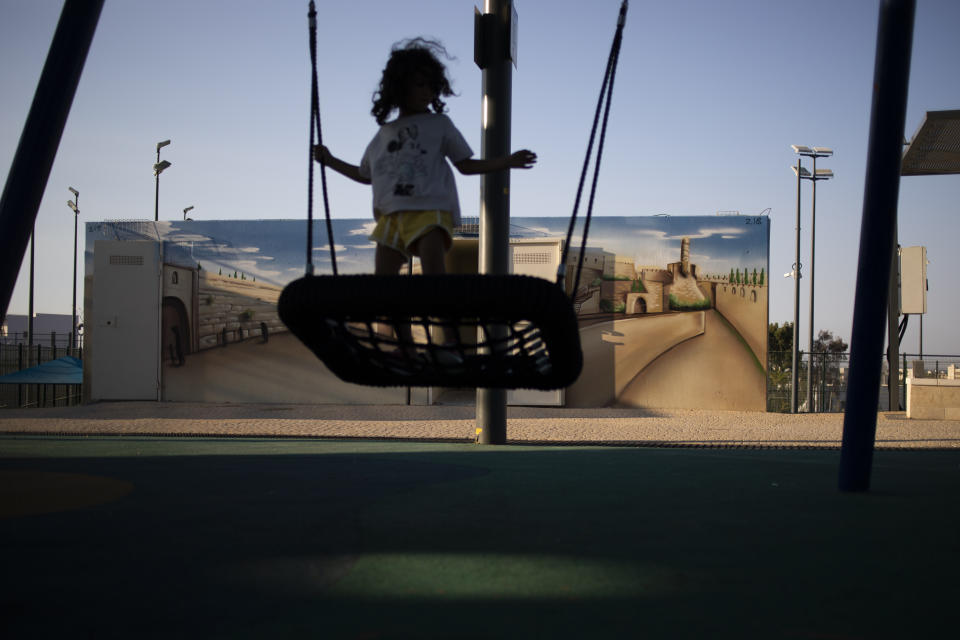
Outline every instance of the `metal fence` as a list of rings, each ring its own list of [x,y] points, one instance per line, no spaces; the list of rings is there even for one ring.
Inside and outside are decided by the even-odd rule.
[[[843,412],[846,406],[847,383],[849,376],[849,353],[814,352],[801,354],[798,370],[798,412]],[[906,409],[906,378],[921,378],[960,379],[960,355],[924,355],[901,353],[898,359],[898,372],[900,409]],[[769,352],[768,360],[767,411],[790,413],[792,383],[792,352]],[[879,411],[889,409],[888,368],[885,356],[881,355],[882,380],[878,404]],[[810,384],[810,407],[807,406],[807,391]]]
[[[44,345],[50,347],[63,348],[78,347],[82,348],[83,334],[78,335],[76,339],[76,344],[72,343],[73,336],[68,332],[34,333],[32,340],[29,337],[26,331],[4,335],[0,335],[0,346],[33,345]]]
[[[810,391],[812,412],[843,412],[846,406],[847,381],[849,376],[849,353],[815,353],[801,353],[798,374],[798,411],[807,412],[807,384],[812,384]],[[45,336],[35,335],[35,343],[31,346],[8,335],[0,339],[0,375],[16,372],[64,356],[82,357],[82,347],[69,347],[69,334],[46,334]],[[82,400],[82,385],[0,384],[0,407],[47,407],[79,404]],[[903,353],[899,357],[900,405],[905,409],[906,377],[960,379],[960,355],[923,355]],[[769,352],[768,358],[767,411],[789,413],[790,409],[792,381],[792,352]],[[886,410],[889,406],[887,387],[887,364],[885,358],[881,357],[883,374],[878,404],[878,410]]]
[[[0,384],[0,408],[67,406],[82,403],[82,385],[24,384]],[[14,343],[0,342],[0,375],[4,375],[32,367],[65,356],[82,357],[82,350],[79,346],[71,348],[66,345],[59,345],[53,340],[45,344],[38,342],[30,346],[24,342]],[[62,337],[69,339],[69,334]]]

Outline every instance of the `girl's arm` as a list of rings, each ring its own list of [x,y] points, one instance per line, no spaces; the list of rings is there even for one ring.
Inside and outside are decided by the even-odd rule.
[[[331,154],[328,148],[322,145],[318,145],[314,147],[314,158],[317,162],[321,162],[326,166],[351,179],[362,184],[371,184],[371,180],[363,176],[359,173],[359,167],[343,161]]]
[[[527,169],[532,167],[537,162],[537,155],[531,151],[524,149],[504,157],[488,159],[477,159],[469,158],[453,164],[462,175],[469,175],[487,173],[508,169],[518,168]]]

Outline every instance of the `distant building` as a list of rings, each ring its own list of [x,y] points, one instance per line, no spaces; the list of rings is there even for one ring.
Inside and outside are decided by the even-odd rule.
[[[41,336],[45,342],[49,342],[51,334],[58,336],[57,343],[67,342],[71,332],[72,316],[67,314],[58,314],[36,313],[33,320],[34,343],[38,343]],[[24,314],[8,314],[0,328],[0,336],[8,343],[27,342],[28,316]]]

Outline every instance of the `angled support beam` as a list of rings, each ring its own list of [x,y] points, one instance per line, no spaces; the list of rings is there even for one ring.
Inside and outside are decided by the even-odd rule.
[[[11,297],[49,175],[103,5],[103,0],[66,0],[51,45],[0,201],[0,323],[6,316]]]

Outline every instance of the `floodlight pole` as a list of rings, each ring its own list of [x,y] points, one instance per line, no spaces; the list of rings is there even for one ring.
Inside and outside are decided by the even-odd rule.
[[[899,334],[900,299],[900,275],[899,271],[900,255],[900,248],[898,242],[898,223],[894,221],[894,242],[890,259],[891,267],[888,284],[888,298],[887,321],[888,347],[886,357],[888,366],[887,385],[888,396],[887,401],[888,411],[900,411],[900,389],[899,372],[900,366],[899,353],[900,349]]]
[[[33,346],[34,334],[33,328],[34,310],[34,292],[35,240],[35,226],[30,238],[30,255],[29,278],[28,311],[28,347]]]
[[[72,285],[72,314],[71,337],[71,348],[77,347],[77,312],[76,307],[77,285],[77,264],[78,242],[78,226],[79,208],[74,216],[75,220],[74,247],[74,259]]]
[[[68,201],[68,205],[74,213],[74,245],[73,268],[72,293],[72,324],[70,338],[70,349],[74,348],[77,343],[77,320],[76,305],[77,283],[77,266],[78,242],[79,192],[70,186],[69,189],[74,195],[74,201]]]
[[[922,362],[923,358],[923,315],[921,312],[919,320],[919,358]]]
[[[827,170],[817,171],[816,166],[817,157],[828,157],[833,155],[832,149],[824,147],[816,147],[812,148],[798,145],[792,145],[798,155],[812,158],[813,164],[813,172],[806,176],[799,162],[796,170],[798,177],[798,187],[801,178],[810,180],[813,184],[811,224],[810,294],[809,327],[809,347],[806,397],[807,413],[813,412],[812,382],[815,322],[814,311],[815,288],[814,284],[815,266],[815,228],[816,206],[816,184],[818,180],[825,180],[833,177],[832,171]]]
[[[169,139],[157,143],[156,148],[157,159],[154,166],[155,182],[155,221],[158,221],[159,180],[159,177],[162,172],[170,163],[161,164],[160,157],[160,150],[165,146],[169,145],[171,141]]]
[[[475,13],[475,61],[482,70],[482,119],[481,158],[501,157],[510,154],[512,83],[512,35],[511,28],[515,28],[512,0],[486,0],[484,13]],[[479,272],[483,274],[500,275],[509,274],[509,192],[510,180],[509,169],[481,175],[480,232]],[[476,424],[477,442],[483,444],[506,444],[506,408],[507,392],[503,389],[477,389],[477,407]],[[506,327],[493,327],[494,331],[503,330],[502,338],[506,336]]]
[[[815,331],[814,322],[814,308],[815,288],[814,284],[815,272],[815,229],[817,172],[816,167],[817,154],[812,154],[812,173],[811,177],[812,187],[811,237],[811,253],[809,270],[810,290],[809,321],[808,334],[809,338],[808,343],[809,352],[808,357],[808,366],[806,394],[806,413],[814,413],[812,392],[813,386],[813,369],[814,335]]]
[[[799,328],[800,281],[801,275],[800,251],[801,231],[801,174],[802,168],[801,161],[798,157],[796,170],[797,178],[796,232],[795,237],[795,262],[793,266],[793,276],[795,281],[794,290],[794,309],[792,345],[791,388],[791,413],[795,415],[798,411]]]

